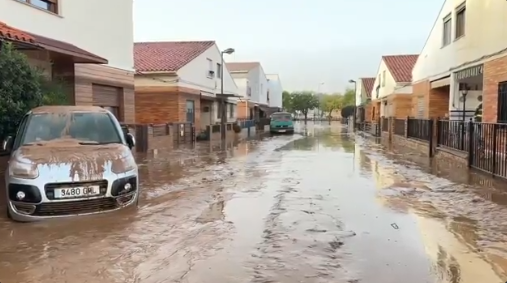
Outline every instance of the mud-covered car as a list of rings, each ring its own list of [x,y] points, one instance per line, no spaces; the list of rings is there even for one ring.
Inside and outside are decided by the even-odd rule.
[[[123,129],[113,114],[101,107],[59,106],[45,106],[34,109],[25,115],[21,122],[15,136],[6,138],[3,143],[3,149],[11,154],[5,176],[7,199],[7,214],[12,220],[26,222],[61,217],[91,214],[112,211],[138,204],[139,194],[138,168],[131,151],[135,144],[134,136]]]

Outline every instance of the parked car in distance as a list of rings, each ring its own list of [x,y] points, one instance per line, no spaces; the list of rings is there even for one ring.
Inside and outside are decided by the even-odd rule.
[[[28,222],[54,218],[99,213],[116,210],[130,206],[137,205],[140,193],[137,165],[131,151],[135,144],[135,138],[123,128],[112,113],[102,108],[93,106],[44,106],[33,109],[25,115],[20,124],[16,135],[5,139],[3,143],[3,149],[10,154],[9,163],[5,175],[7,198],[7,215],[15,221]]]
[[[294,132],[294,122],[293,118],[291,114],[286,112],[275,112],[269,117],[271,118],[270,125],[270,133],[273,134],[278,133],[282,133],[293,134]]]

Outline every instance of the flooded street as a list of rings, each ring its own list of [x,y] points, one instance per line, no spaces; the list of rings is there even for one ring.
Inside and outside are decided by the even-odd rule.
[[[277,136],[248,141],[211,144],[198,144],[196,149],[185,149],[139,158],[143,194],[139,208],[99,215],[38,223],[13,223],[2,217],[0,221],[0,283],[7,283],[98,283],[134,282],[139,283],[208,283],[212,282],[305,283],[333,282],[340,283],[376,282],[381,283],[450,283],[505,282],[507,277],[507,191],[482,176],[457,172],[450,164],[418,167],[416,158],[408,153],[388,152],[372,140],[349,134],[337,124],[331,127],[324,124],[309,126],[293,136]]]

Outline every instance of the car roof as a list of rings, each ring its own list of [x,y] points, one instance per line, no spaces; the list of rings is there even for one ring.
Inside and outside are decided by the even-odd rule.
[[[107,113],[108,111],[105,109],[98,106],[42,106],[34,108],[29,112],[33,114],[50,113],[60,113],[83,112]]]

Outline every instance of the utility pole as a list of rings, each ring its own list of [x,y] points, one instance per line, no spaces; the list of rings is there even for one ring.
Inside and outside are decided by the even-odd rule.
[[[232,48],[228,48],[222,51],[221,52],[221,59],[220,76],[221,82],[220,80],[221,85],[220,92],[221,124],[221,139],[224,140],[226,139],[226,133],[227,113],[226,104],[225,102],[226,98],[224,95],[224,71],[223,73],[224,67],[224,54],[231,54],[235,52],[236,51]]]

